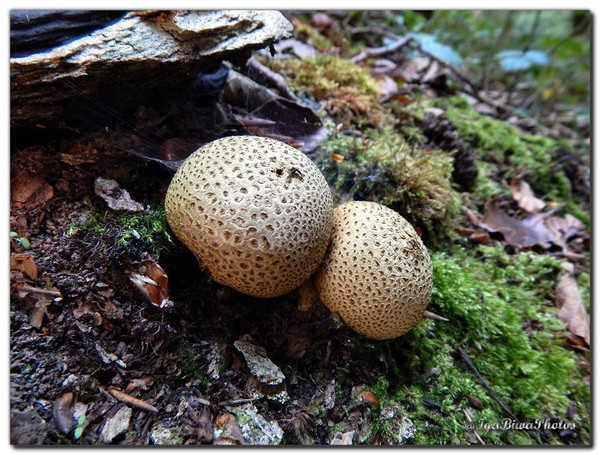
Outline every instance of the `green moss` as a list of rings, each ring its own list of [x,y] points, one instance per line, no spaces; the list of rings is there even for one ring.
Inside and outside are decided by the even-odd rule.
[[[198,359],[199,359],[199,354],[192,344],[183,337],[178,344],[178,352],[181,357],[181,365],[183,374],[187,376],[192,380],[197,380],[204,385],[209,385],[211,382],[209,378],[204,375],[202,366]]]
[[[303,41],[308,43],[321,50],[326,50],[330,49],[335,46],[332,41],[313,27],[308,24],[306,20],[295,22],[295,28],[294,32],[297,37],[304,37]]]
[[[273,60],[269,64],[280,70],[291,81],[294,88],[307,91],[312,94],[316,93],[325,96],[327,92],[346,86],[352,86],[361,94],[374,96],[378,95],[377,85],[366,70],[346,59],[330,56],[319,56],[314,58],[304,59]]]
[[[168,231],[168,224],[164,207],[160,204],[142,212],[124,212],[118,216],[118,222],[124,229],[120,235],[118,241],[120,244],[127,245],[132,238],[137,238],[147,242],[151,250],[156,254],[161,253],[172,241],[171,237]]]
[[[423,386],[400,385],[396,392],[397,396],[413,404],[413,422],[419,427],[429,427],[432,411],[422,405],[425,396],[441,405],[450,415],[441,427],[432,427],[416,439],[415,443],[433,442],[450,443],[456,438],[465,443],[466,417],[457,408],[467,407],[466,394],[478,396],[485,406],[483,411],[474,411],[476,422],[499,422],[508,417],[472,372],[455,360],[456,348],[463,347],[472,357],[473,364],[492,386],[495,393],[522,422],[553,416],[563,419],[570,401],[576,401],[583,416],[589,402],[589,389],[583,384],[574,353],[564,347],[559,335],[566,329],[557,317],[553,297],[553,290],[560,271],[559,260],[529,252],[510,256],[501,248],[480,246],[473,258],[465,249],[457,248],[448,253],[433,253],[434,287],[430,310],[451,320],[447,324],[425,321],[417,327],[410,343],[419,356],[410,360],[415,373],[425,373],[436,367],[442,371],[439,377]],[[480,435],[487,444],[535,444],[534,440],[522,432],[494,430]],[[589,422],[583,417],[576,424],[589,434]]]
[[[314,58],[304,59],[269,60],[265,62],[269,67],[286,78],[291,88],[301,96],[307,96],[320,103],[322,111],[338,122],[345,123],[360,127],[371,126],[378,127],[393,122],[390,114],[379,102],[379,91],[376,81],[372,78],[367,70],[347,59],[331,56],[319,56]]]
[[[500,170],[500,175],[496,176],[506,180],[524,174],[526,179],[539,196],[543,196],[549,200],[561,201],[571,198],[571,182],[561,169],[554,169],[554,165],[563,153],[571,147],[566,141],[559,142],[545,137],[524,133],[514,126],[505,121],[499,120],[477,113],[464,97],[452,97],[433,101],[433,105],[444,108],[449,119],[457,125],[460,137],[468,141],[479,155],[482,161],[489,161],[489,154],[493,155],[501,164],[496,164],[493,168],[480,170],[480,182],[490,178],[491,172]]]
[[[155,254],[159,254],[166,250],[172,242],[168,229],[168,225],[163,204],[152,206],[142,212],[116,212],[100,209],[85,201],[84,205],[88,210],[87,220],[83,223],[78,225],[72,224],[67,231],[67,235],[73,235],[78,231],[84,231],[99,234],[105,233],[109,227],[116,227],[117,243],[128,248],[131,242],[135,239],[145,242],[151,252]]]
[[[457,212],[459,205],[459,195],[452,188],[449,180],[452,170],[452,157],[447,152],[431,151],[409,145],[401,136],[388,130],[378,132],[371,131],[361,138],[338,135],[330,137],[315,154],[314,161],[337,192],[342,197],[346,194],[352,199],[377,201],[399,212],[414,225],[420,227],[428,238],[442,237],[442,232]],[[332,153],[343,157],[343,161],[332,159]]]

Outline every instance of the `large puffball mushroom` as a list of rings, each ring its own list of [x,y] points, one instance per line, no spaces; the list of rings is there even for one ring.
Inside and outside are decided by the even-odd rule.
[[[333,202],[328,184],[316,166],[301,152],[282,142],[267,138],[250,136],[231,136],[208,143],[189,156],[177,171],[168,188],[165,203],[167,220],[176,236],[191,250],[216,281],[246,294],[259,297],[273,297],[283,295],[294,289],[313,274],[323,259],[331,235]]]
[[[371,339],[385,340],[397,337],[412,329],[422,317],[432,291],[432,263],[425,246],[410,223],[395,211],[377,203],[364,201],[352,201],[339,206],[334,209],[332,238],[324,260],[314,277],[315,286],[320,300],[333,312],[337,313],[345,323],[357,332]]]

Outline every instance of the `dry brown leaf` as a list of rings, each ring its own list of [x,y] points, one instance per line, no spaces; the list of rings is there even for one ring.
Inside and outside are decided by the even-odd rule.
[[[320,117],[313,111],[309,108],[287,99],[279,98],[281,99],[270,100],[251,112],[250,116],[273,122],[272,125],[263,125],[261,128],[266,135],[277,135],[289,138],[294,141],[302,144],[300,150],[307,152],[315,149],[319,143],[323,141],[329,133],[328,129],[324,126]]]
[[[555,296],[556,302],[560,309],[558,315],[561,320],[566,323],[570,332],[582,338],[589,346],[590,342],[590,332],[586,309],[580,294],[577,282],[572,274],[567,274],[560,279],[555,290]]]
[[[47,312],[47,306],[51,303],[40,299],[36,302],[34,307],[29,317],[29,321],[31,326],[37,329],[41,329],[43,323],[43,319]]]
[[[31,209],[51,199],[54,195],[54,188],[46,182],[43,176],[39,175],[32,175],[24,171],[11,180],[11,202],[16,205],[26,205]]]
[[[466,394],[466,396],[470,404],[470,405],[479,410],[483,410],[484,406],[482,402],[478,397],[468,394]]]
[[[510,185],[513,197],[518,204],[520,208],[530,213],[538,213],[547,205],[544,201],[536,197],[535,196],[533,191],[527,182],[519,178],[512,178]]]
[[[22,272],[29,277],[34,280],[38,280],[38,269],[33,256],[28,253],[11,253],[10,264],[11,270],[18,270]]]
[[[568,214],[563,217],[553,216],[549,213],[529,213],[521,219],[511,216],[498,206],[498,197],[492,197],[485,205],[485,212],[479,226],[490,232],[501,232],[507,244],[520,248],[538,245],[548,249],[551,243],[560,247],[565,251],[567,250],[567,241],[574,236],[583,235],[584,224],[572,215]]]
[[[72,392],[67,392],[55,399],[53,409],[53,415],[55,423],[58,429],[63,435],[67,435],[75,426],[75,421],[73,417],[73,410],[72,408],[74,396]]]
[[[431,62],[431,60],[427,58],[413,58],[404,60],[398,67],[398,73],[401,74],[403,79],[409,82],[417,82],[421,80],[423,72],[427,69]]]
[[[245,443],[241,430],[234,415],[230,413],[225,413],[218,416],[215,420],[216,429],[215,433],[219,435],[214,442],[215,445],[244,445]]]
[[[498,207],[497,198],[491,198],[485,205],[485,213],[483,219],[480,223],[481,227],[489,231],[502,233],[507,243],[517,247],[530,247],[536,245],[540,245],[547,248],[554,239],[554,234],[544,225],[544,215],[540,214],[536,214],[520,219],[512,217]]]
[[[548,218],[545,223],[548,228],[554,235],[554,243],[566,249],[566,241],[570,238],[581,234],[585,226],[584,223],[572,215],[567,214],[563,217],[553,216]]]
[[[136,272],[130,274],[130,280],[139,291],[154,305],[160,308],[168,307],[171,303],[168,299],[168,277],[160,265],[152,259],[150,259],[136,264],[137,268]]]
[[[292,38],[288,39],[282,40],[274,44],[274,47],[277,53],[288,54],[293,54],[301,59],[313,58],[317,56],[317,51],[314,47],[299,40]]]
[[[73,314],[77,320],[84,315],[88,314],[94,316],[99,314],[96,309],[96,305],[91,302],[81,300],[78,304],[77,308],[73,310]]]

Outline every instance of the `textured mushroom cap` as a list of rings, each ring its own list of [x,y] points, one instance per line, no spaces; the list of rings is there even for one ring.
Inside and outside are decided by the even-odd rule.
[[[262,137],[246,136],[234,136],[220,139],[205,145],[190,156],[177,171],[167,190],[165,205],[167,219],[176,236],[191,250],[216,281],[250,295],[262,297],[274,297],[288,293],[310,277],[322,261],[330,238],[333,203],[329,186],[316,166],[301,152],[282,142]]]
[[[345,323],[353,329],[371,339],[391,339],[406,333],[421,319],[432,291],[432,263],[424,244],[411,225],[395,211],[377,203],[362,201],[355,201],[340,205],[334,209],[332,239],[324,260],[315,275],[315,285],[321,301],[333,312],[337,312]]]

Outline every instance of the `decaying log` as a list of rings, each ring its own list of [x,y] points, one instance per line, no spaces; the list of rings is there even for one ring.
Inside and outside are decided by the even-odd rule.
[[[292,25],[277,11],[151,11],[124,13],[121,19],[80,38],[47,51],[11,58],[11,122],[13,126],[48,122],[61,117],[65,100],[73,96],[74,90],[82,96],[93,96],[99,92],[117,94],[121,92],[134,90],[150,81],[157,85],[176,85],[203,72],[211,72],[224,60],[243,63],[253,50],[264,48],[292,34]]]

